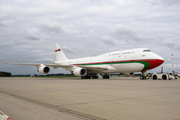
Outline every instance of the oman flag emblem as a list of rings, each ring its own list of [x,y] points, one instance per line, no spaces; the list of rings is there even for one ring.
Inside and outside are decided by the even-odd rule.
[[[56,52],[61,51],[61,49],[57,49],[57,50],[54,51]]]

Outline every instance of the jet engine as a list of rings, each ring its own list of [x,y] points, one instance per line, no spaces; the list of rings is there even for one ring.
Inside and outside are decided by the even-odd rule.
[[[88,73],[87,72],[85,69],[81,68],[76,68],[72,73],[76,76],[84,76]]]
[[[50,70],[50,68],[42,64],[41,64],[38,69],[37,71],[42,74],[47,74]]]

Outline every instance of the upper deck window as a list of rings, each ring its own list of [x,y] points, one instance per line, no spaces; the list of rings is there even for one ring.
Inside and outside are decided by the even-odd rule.
[[[123,52],[125,53],[121,53],[124,54],[131,54],[131,52]]]
[[[151,52],[151,50],[143,50],[143,52]]]
[[[114,55],[119,55],[119,53],[113,53],[115,54],[111,54]]]

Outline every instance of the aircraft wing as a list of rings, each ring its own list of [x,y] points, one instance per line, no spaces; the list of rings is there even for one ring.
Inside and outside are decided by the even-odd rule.
[[[67,70],[70,71],[69,68],[70,68],[71,70],[71,67],[75,66],[83,68],[87,70],[97,70],[95,71],[102,70],[108,70],[108,66],[104,65],[105,66],[100,65],[102,66],[96,65],[91,65],[93,66],[89,65],[91,66],[76,65],[63,64],[55,63],[45,61],[41,61],[37,60],[40,62],[47,63],[51,63],[49,64],[44,64],[44,65],[55,68],[60,67],[64,68],[68,68]]]
[[[2,60],[1,60],[4,64],[8,64],[21,65],[26,65],[39,66],[41,64],[29,63],[7,63]]]
[[[50,62],[43,61],[39,61],[39,62],[43,62],[46,64],[43,64],[44,65],[48,67],[53,67],[55,69],[59,67],[63,68],[69,71],[71,71],[74,66],[75,66],[86,69],[86,70],[97,71],[101,71],[105,70],[116,69],[110,66],[104,65],[87,65],[89,66],[81,65],[76,65],[62,64]],[[42,66],[42,64],[38,63],[7,63],[2,60],[3,63],[6,64],[22,65],[26,65],[35,66],[38,68],[40,67],[41,64]]]
[[[63,64],[55,63],[53,62],[41,61],[38,60],[39,62],[48,63],[50,64],[43,64],[50,67],[73,67],[75,65]]]
[[[29,65],[39,67],[41,64],[37,63],[7,63],[2,60],[2,61],[4,64],[8,64],[21,65]],[[43,64],[44,65],[48,67],[72,67],[72,65],[63,65],[56,63],[53,63],[49,64]],[[50,63],[50,62],[49,61],[49,63]]]

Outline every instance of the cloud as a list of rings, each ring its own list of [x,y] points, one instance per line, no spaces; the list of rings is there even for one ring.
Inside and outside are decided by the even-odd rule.
[[[164,43],[164,45],[168,47],[168,48],[172,50],[179,51],[180,49],[180,43],[172,43],[168,42],[170,43]]]
[[[179,50],[180,46],[180,41],[179,43],[180,35],[179,33],[180,29],[180,18],[179,14],[180,8],[180,0],[119,0],[121,1],[113,0],[80,0],[76,1],[70,0],[66,1],[60,0],[50,0],[52,1],[40,0],[37,1],[33,0],[29,1],[25,0],[18,0],[8,1],[0,0],[0,42],[0,57],[6,61],[23,62],[35,62],[36,59],[43,60],[55,60],[53,44],[55,43],[59,43],[66,54],[70,58],[75,58],[99,55],[107,52],[142,47],[146,47],[168,60],[164,64],[169,64],[169,55],[173,53],[178,56],[180,56]],[[11,73],[18,73],[17,69],[23,69],[23,67],[16,66],[10,67],[5,66],[0,63],[1,69],[13,72]],[[29,70],[27,66],[27,71],[19,71],[19,73],[32,73],[37,71],[33,67]],[[59,73],[62,70],[57,68],[57,71],[51,71]],[[177,57],[178,62],[180,58]]]
[[[179,5],[180,3],[180,1],[178,0],[146,0],[146,1],[151,3],[155,5],[169,6],[175,5]]]
[[[46,21],[41,25],[41,29],[43,32],[50,33],[62,34],[63,32],[63,31],[60,24],[58,22],[54,21],[50,22]]]
[[[115,44],[114,40],[109,39],[107,38],[106,40],[106,37],[103,41],[105,44],[110,45],[115,45]]]
[[[2,50],[3,53],[4,49],[9,48],[14,45],[16,44],[12,41],[5,41],[1,43],[0,46],[1,49],[0,50],[1,52]]]
[[[62,50],[68,53],[74,53],[74,51],[70,48],[64,45],[62,46]]]
[[[0,23],[0,27],[6,27],[4,24]]]
[[[36,29],[28,29],[26,34],[25,37],[29,40],[39,40],[41,39],[37,37],[39,36],[35,33],[37,32]]]
[[[145,41],[140,37],[139,37],[137,33],[131,29],[126,26],[120,25],[118,25],[116,29],[112,34],[116,37],[117,40],[127,42],[125,43],[131,44],[135,44],[142,43]]]

